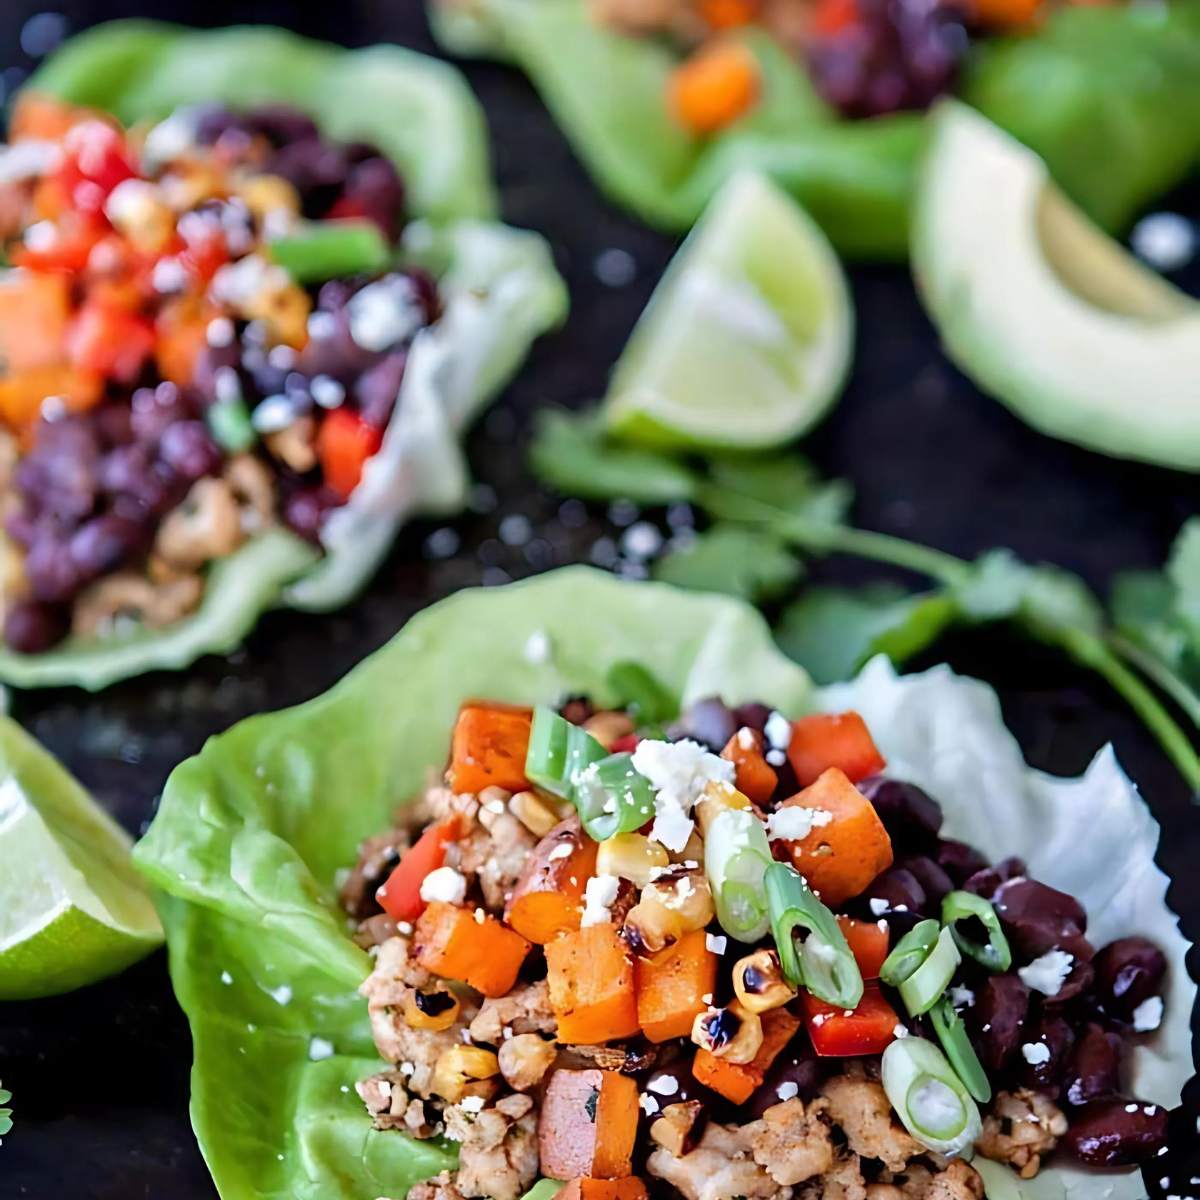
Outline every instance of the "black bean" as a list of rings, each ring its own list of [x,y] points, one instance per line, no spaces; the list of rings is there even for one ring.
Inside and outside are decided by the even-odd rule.
[[[937,862],[926,856],[916,856],[902,859],[898,866],[912,874],[920,883],[926,894],[928,908],[934,912],[938,910],[945,895],[954,889],[954,883],[948,874]]]
[[[48,604],[64,603],[72,599],[86,581],[77,564],[68,552],[68,542],[60,536],[46,533],[34,541],[26,557],[25,564],[26,575],[33,599]]]
[[[298,535],[312,542],[318,542],[321,527],[328,512],[338,503],[336,495],[323,486],[295,488],[283,503],[283,520]]]
[[[25,654],[39,653],[51,648],[63,639],[69,631],[69,616],[66,609],[59,606],[25,600],[11,605],[6,614],[4,624],[4,641],[15,652]]]
[[[1036,881],[1018,876],[1001,884],[992,897],[993,904],[1010,940],[1020,953],[1031,959],[1057,948],[1067,950],[1080,958],[1091,958],[1091,948],[1082,937],[1087,927],[1086,911],[1073,897]]]
[[[816,1055],[806,1037],[795,1039],[774,1061],[763,1077],[763,1081],[746,1102],[745,1110],[748,1116],[754,1119],[760,1118],[765,1110],[794,1095],[807,1103],[816,1097],[829,1072],[826,1062]]]
[[[391,242],[397,239],[401,229],[405,195],[403,185],[391,161],[378,156],[365,158],[348,169],[344,193],[368,218],[376,223]]]
[[[385,428],[390,418],[399,395],[407,361],[407,354],[403,351],[397,351],[388,354],[384,359],[366,371],[359,380],[355,388],[355,394],[363,421],[377,429]]]
[[[1027,873],[1027,867],[1023,860],[1018,857],[1012,856],[1002,860],[994,866],[986,867],[970,876],[962,885],[963,889],[991,900],[1001,884],[1015,878],[1024,877]]]
[[[1077,1107],[1095,1099],[1114,1095],[1120,1088],[1120,1072],[1124,1043],[1120,1036],[1095,1023],[1089,1023],[1076,1041],[1068,1061],[1064,1082],[1063,1095],[1067,1103]]]
[[[1161,1106],[1143,1103],[1118,1096],[1092,1101],[1072,1113],[1071,1125],[1059,1144],[1077,1159],[1088,1165],[1103,1167],[1118,1167],[1144,1164],[1152,1160],[1167,1144],[1168,1110]]]
[[[739,727],[734,714],[719,697],[710,697],[695,701],[684,711],[678,724],[681,735],[705,745],[714,752],[720,752]]]
[[[131,423],[134,436],[142,441],[156,444],[166,429],[175,422],[186,420],[196,415],[186,394],[170,382],[164,382],[153,388],[141,388],[133,393]]]
[[[223,460],[222,453],[203,422],[198,420],[185,420],[168,426],[163,432],[159,445],[159,452],[164,462],[181,477],[190,482],[220,472]]]
[[[938,844],[936,855],[937,862],[960,889],[969,877],[988,866],[988,861],[981,853],[965,843],[951,839],[941,839]]]
[[[936,843],[943,819],[941,806],[921,789],[912,784],[877,776],[863,781],[858,788],[870,800],[893,842],[900,846],[916,849],[932,848]]]
[[[1135,1010],[1146,1001],[1161,994],[1167,963],[1162,951],[1146,938],[1129,937],[1116,940],[1099,951],[1094,959],[1097,998],[1106,1012],[1118,1020],[1132,1024]]]
[[[754,702],[738,706],[733,711],[735,720],[739,728],[746,727],[760,733],[764,732],[766,723],[772,711],[771,707],[761,703]]]
[[[1029,1007],[1030,994],[1028,989],[1016,975],[995,975],[989,977],[976,992],[976,1003],[969,1011],[969,1022],[975,1047],[984,1066],[991,1071],[1001,1071],[1012,1061],[1022,1043]]]
[[[89,520],[73,534],[68,544],[68,552],[80,582],[93,580],[128,563],[145,549],[146,536],[143,526],[128,518],[109,514]]]

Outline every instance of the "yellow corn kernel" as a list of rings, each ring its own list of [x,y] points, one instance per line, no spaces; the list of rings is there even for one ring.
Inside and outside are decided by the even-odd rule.
[[[294,186],[282,177],[269,174],[250,175],[236,185],[235,194],[242,199],[253,215],[261,222],[270,214],[281,210],[298,216],[301,210],[300,197]]]
[[[454,992],[446,991],[420,992],[414,989],[405,995],[403,1003],[403,1016],[406,1024],[412,1028],[433,1031],[442,1031],[451,1027],[458,1018],[462,1005]]]
[[[556,808],[544,798],[529,790],[523,790],[513,795],[508,803],[508,807],[513,816],[536,837],[543,837],[560,822],[560,817]]]
[[[285,344],[297,350],[304,348],[308,341],[307,322],[313,305],[306,292],[297,286],[290,285],[284,287],[265,290],[252,297],[241,306],[246,319],[262,321],[267,326],[270,339],[277,344]]]
[[[712,821],[718,813],[724,809],[742,810],[751,808],[750,800],[730,784],[719,781],[711,781],[706,785],[703,793],[695,805],[695,813],[702,831],[706,836]]]
[[[666,850],[659,844],[650,842],[643,834],[632,832],[615,835],[601,842],[597,853],[596,874],[601,875],[611,875],[629,880],[639,887],[645,887],[651,880],[656,869],[667,867],[669,860]]]
[[[461,1099],[472,1081],[488,1080],[499,1073],[499,1063],[496,1053],[465,1044],[451,1047],[439,1056],[430,1080],[430,1091],[452,1103]]]
[[[175,215],[163,198],[159,189],[146,181],[130,179],[118,185],[109,196],[105,211],[113,225],[137,249],[152,255],[164,250],[175,234]]]
[[[161,188],[164,199],[176,213],[188,212],[208,200],[225,198],[229,195],[225,174],[209,162],[188,159],[174,162],[161,181]]]

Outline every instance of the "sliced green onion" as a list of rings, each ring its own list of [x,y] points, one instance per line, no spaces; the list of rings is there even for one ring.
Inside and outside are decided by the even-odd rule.
[[[607,676],[608,687],[616,694],[618,705],[629,709],[639,725],[657,726],[673,719],[679,712],[679,701],[659,680],[640,664],[631,660],[624,660],[613,665]]]
[[[982,1131],[982,1122],[975,1102],[942,1053],[932,1042],[917,1037],[905,1037],[890,1043],[882,1057],[882,1081],[890,1103],[911,1135],[929,1149],[941,1154],[952,1155],[960,1153],[974,1145]]]
[[[526,777],[539,788],[561,798],[573,801],[576,782],[583,769],[609,756],[605,747],[582,728],[571,723],[548,707],[539,706],[535,709],[525,766]]]
[[[928,1012],[945,993],[961,961],[961,957],[949,929],[943,927],[931,952],[912,974],[899,985],[900,995],[910,1015],[916,1017]]]
[[[950,930],[959,949],[991,972],[1000,973],[1008,971],[1012,963],[1011,949],[994,908],[989,901],[973,893],[959,890],[947,894],[942,903],[942,921]],[[989,940],[983,944],[970,938],[959,928],[959,922],[973,917],[983,923]]]
[[[239,395],[231,398],[217,400],[208,407],[205,417],[210,434],[220,447],[231,454],[243,453],[255,445],[259,437],[253,427],[247,405]]]
[[[930,919],[920,922],[899,941],[885,960],[880,971],[880,979],[889,986],[897,988],[906,980],[910,978],[931,954],[939,938],[940,928],[937,921]]]
[[[794,986],[802,985],[821,1000],[845,1009],[856,1009],[865,990],[861,972],[833,912],[817,898],[802,876],[791,865],[775,862],[768,867],[764,878],[771,926],[784,976]],[[797,946],[796,929],[808,930],[808,937]]]
[[[633,768],[631,753],[617,753],[592,763],[577,774],[572,799],[579,813],[585,830],[595,841],[602,841],[617,834],[636,831],[655,815],[654,794],[650,782]]]
[[[766,935],[771,923],[765,892],[765,875],[773,862],[764,827],[752,811],[741,809],[721,809],[711,822],[705,840],[705,869],[713,896],[718,921],[727,934],[742,943],[754,943]]]
[[[391,251],[381,231],[375,223],[367,220],[347,219],[300,224],[296,231],[266,242],[270,258],[289,273],[301,285],[364,273],[377,273],[387,267],[391,259]]]
[[[948,996],[943,996],[930,1011],[930,1020],[946,1055],[956,1074],[974,1098],[985,1105],[992,1098],[992,1088],[976,1052],[967,1035],[965,1024]]]

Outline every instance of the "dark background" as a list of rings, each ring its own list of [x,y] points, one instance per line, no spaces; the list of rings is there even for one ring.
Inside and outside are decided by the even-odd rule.
[[[600,510],[586,511],[532,488],[522,466],[531,411],[547,403],[579,404],[595,397],[673,248],[673,240],[645,230],[600,200],[523,78],[501,67],[467,63],[466,72],[487,110],[506,220],[538,229],[550,239],[574,297],[570,324],[538,345],[518,379],[470,438],[470,457],[481,488],[472,512],[449,524],[462,541],[453,557],[436,557],[427,539],[441,524],[407,528],[371,589],[348,611],[326,618],[282,613],[268,616],[233,660],[206,659],[186,673],[131,680],[96,697],[65,690],[13,696],[13,710],[135,834],[147,823],[169,770],[211,735],[251,712],[297,703],[318,694],[393,634],[415,610],[463,586],[496,582],[591,556],[597,539],[618,533]],[[837,411],[810,440],[808,450],[823,471],[855,482],[857,522],[971,557],[997,545],[1078,571],[1101,593],[1119,568],[1159,566],[1181,521],[1196,509],[1197,484],[1188,476],[1107,460],[1037,436],[979,393],[943,359],[903,267],[852,270],[860,339],[853,378]],[[213,1200],[214,1192],[186,1121],[190,1040],[166,978],[165,956],[159,953],[124,976],[71,996],[23,1005],[0,1005],[0,1077],[13,1093],[16,1127],[0,1148],[0,1200],[66,1198],[74,1200]],[[1170,899],[1193,939],[1200,933],[1200,815],[1167,761],[1113,693],[1051,652],[1000,632],[953,636],[935,655],[998,686],[1009,722],[1033,764],[1058,773],[1078,773],[1101,745],[1111,740],[1165,829],[1159,862],[1175,879]],[[157,15],[197,24],[272,21],[349,45],[391,40],[433,52],[419,0],[341,0],[333,4],[178,2],[172,3],[76,3],[57,6],[69,32],[114,16]],[[9,94],[64,22],[40,18],[46,0],[2,0],[0,15],[0,82]],[[1192,1193],[1199,1170],[1194,1087],[1188,1112],[1179,1114],[1170,1155],[1148,1182],[1151,1196]],[[618,286],[600,282],[596,256],[614,248],[633,256],[634,278]],[[821,566],[820,577],[853,582],[870,576],[852,563]],[[1200,197],[1193,191],[1163,205],[1200,215]],[[505,513],[528,517],[528,531],[499,524]],[[1200,291],[1200,269],[1183,282]]]

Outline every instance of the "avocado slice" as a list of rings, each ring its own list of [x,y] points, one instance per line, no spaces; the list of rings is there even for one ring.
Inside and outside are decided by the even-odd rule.
[[[952,360],[983,389],[1042,432],[1106,454],[1189,470],[1200,470],[1200,304],[1156,275],[1095,226],[1056,186],[1041,158],[968,106],[949,99],[931,114],[929,141],[918,182],[912,229],[912,263],[919,291]]]

